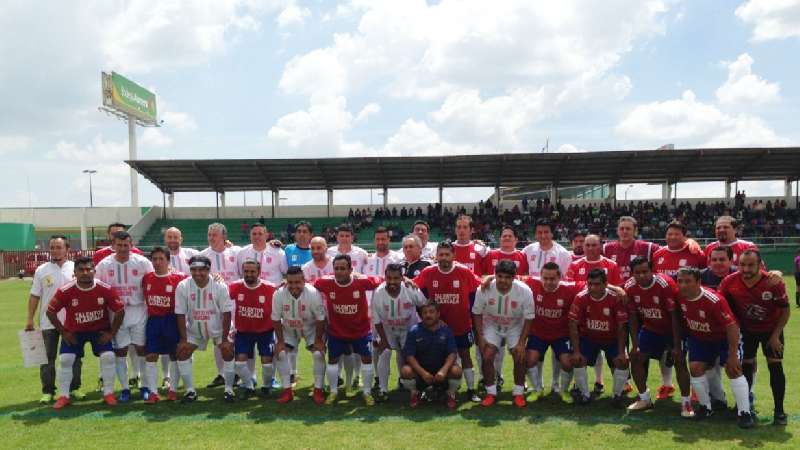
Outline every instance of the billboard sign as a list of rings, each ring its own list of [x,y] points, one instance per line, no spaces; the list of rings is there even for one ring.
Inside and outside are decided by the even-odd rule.
[[[155,124],[157,120],[156,98],[155,94],[121,75],[114,72],[110,74],[102,72],[102,83],[103,105],[126,114],[130,114],[140,121],[150,124]]]

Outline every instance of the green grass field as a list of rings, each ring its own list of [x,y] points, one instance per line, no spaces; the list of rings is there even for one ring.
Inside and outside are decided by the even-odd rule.
[[[0,448],[136,448],[167,447],[194,448],[260,448],[271,446],[286,448],[396,448],[400,447],[443,448],[513,447],[518,448],[646,448],[702,447],[713,448],[747,447],[751,448],[800,447],[794,436],[800,432],[800,397],[794,389],[800,378],[800,321],[790,320],[786,337],[787,410],[791,422],[785,429],[771,426],[772,401],[764,358],[759,356],[760,371],[756,383],[760,424],[753,430],[738,430],[733,419],[719,415],[701,424],[680,419],[678,401],[659,402],[654,410],[632,415],[611,408],[607,395],[584,409],[549,398],[531,404],[523,411],[511,406],[509,386],[502,394],[499,404],[489,409],[463,402],[455,413],[447,411],[444,405],[424,404],[417,410],[409,410],[406,392],[393,392],[389,403],[370,408],[364,407],[359,398],[344,400],[334,407],[316,407],[307,396],[310,383],[310,354],[301,352],[299,399],[288,405],[277,405],[272,399],[254,399],[229,405],[222,402],[222,389],[199,389],[200,399],[192,405],[164,402],[149,407],[138,401],[111,409],[102,404],[98,392],[60,412],[36,402],[41,393],[37,369],[24,369],[16,334],[23,326],[29,281],[0,281],[0,338],[5,344],[0,350]],[[195,362],[195,384],[204,386],[212,378],[213,356],[209,353],[198,353]],[[96,385],[97,359],[88,357],[84,366],[84,390],[88,392]],[[658,387],[658,372],[653,361],[650,379],[650,389]],[[792,304],[794,297],[794,281],[787,278]],[[510,366],[507,361],[505,379],[511,380]],[[606,384],[610,386],[611,375],[606,374]]]

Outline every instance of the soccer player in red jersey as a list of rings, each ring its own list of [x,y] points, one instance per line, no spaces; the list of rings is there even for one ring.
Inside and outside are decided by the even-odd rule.
[[[728,301],[741,326],[743,349],[742,369],[751,391],[753,390],[755,357],[760,345],[767,361],[770,374],[770,382],[774,403],[774,424],[783,426],[787,424],[787,416],[784,410],[785,378],[782,363],[784,348],[784,340],[783,331],[790,315],[788,297],[783,282],[774,285],[769,282],[768,274],[762,269],[762,262],[760,254],[757,250],[749,249],[743,252],[739,259],[739,270],[725,278],[720,285],[719,291]],[[751,401],[751,410],[755,407]]]
[[[327,374],[330,385],[330,393],[325,404],[332,405],[336,403],[338,395],[337,381],[339,377],[339,359],[350,349],[361,357],[361,373],[363,380],[363,398],[366,406],[374,406],[375,401],[370,391],[373,383],[373,370],[371,348],[372,337],[367,292],[376,289],[382,281],[376,277],[354,277],[350,256],[346,254],[340,254],[334,257],[334,277],[324,277],[314,281],[313,286],[325,297],[328,316],[328,357]]]
[[[584,252],[583,247],[586,236],[586,234],[581,231],[576,231],[572,234],[571,241],[571,255],[573,261],[580,259],[584,256]]]
[[[527,259],[521,251],[516,249],[518,240],[517,235],[513,227],[507,225],[502,228],[500,239],[500,248],[491,250],[486,255],[483,259],[483,274],[487,275],[491,275],[495,273],[495,267],[499,261],[507,259],[513,261],[516,266],[518,275],[528,275],[528,268]]]
[[[452,243],[454,252],[454,260],[472,270],[476,275],[481,276],[483,273],[482,261],[487,252],[487,248],[483,245],[472,240],[473,225],[471,216],[466,215],[460,215],[457,219],[455,225],[456,241]]]
[[[623,281],[620,274],[620,269],[616,263],[602,255],[602,244],[599,236],[594,234],[590,234],[586,236],[583,244],[583,248],[585,256],[574,261],[570,265],[566,275],[566,279],[582,282],[586,281],[591,270],[597,268],[603,270],[607,275],[608,283],[617,286],[623,286]]]
[[[704,251],[706,258],[710,261],[712,251],[717,248],[731,248],[733,255],[732,262],[733,266],[738,265],[739,259],[743,252],[749,249],[758,250],[758,247],[753,243],[745,240],[737,239],[736,232],[737,220],[730,216],[719,216],[715,223],[715,234],[718,240],[707,245]]]
[[[725,299],[716,292],[700,286],[700,270],[692,267],[685,267],[678,270],[677,283],[679,287],[678,305],[686,337],[691,385],[696,393],[700,404],[695,411],[695,419],[703,419],[713,414],[709,393],[709,387],[706,372],[718,359],[720,364],[724,364],[726,372],[730,380],[730,387],[736,400],[738,415],[738,425],[743,428],[751,428],[755,425],[750,409],[748,383],[742,372],[741,359],[740,328]]]
[[[145,344],[146,362],[144,378],[144,385],[150,389],[144,403],[153,404],[159,402],[157,379],[157,364],[159,355],[169,355],[170,364],[169,371],[176,381],[168,386],[168,400],[173,401],[177,399],[176,389],[178,377],[176,350],[179,339],[178,327],[175,312],[175,294],[178,283],[189,275],[182,273],[170,272],[170,258],[169,251],[161,247],[155,247],[149,252],[154,271],[146,274],[141,281],[147,313],[147,321],[145,331]]]
[[[631,216],[623,216],[618,219],[617,234],[619,240],[606,242],[603,247],[603,255],[608,258],[617,263],[621,273],[622,279],[627,280],[631,276],[629,267],[631,260],[637,256],[642,256],[650,260],[655,252],[659,250],[660,246],[651,242],[636,239],[638,232],[638,225],[636,219]]]
[[[627,408],[633,411],[653,408],[653,402],[646,384],[649,361],[651,358],[660,360],[664,354],[681,345],[679,319],[675,309],[675,300],[678,293],[677,286],[671,277],[653,273],[651,260],[638,256],[631,262],[633,277],[626,282],[625,289],[628,300],[630,330],[633,350],[630,355],[633,378],[639,391],[639,399]],[[685,359],[677,359],[675,365],[682,397],[682,416],[688,418],[694,417],[690,396],[690,382]],[[663,400],[671,397],[674,391],[670,367],[668,379],[664,379],[655,399]]]
[[[573,351],[572,356],[573,370],[579,391],[575,402],[579,404],[588,404],[590,400],[586,364],[592,365],[596,362],[598,353],[602,350],[613,371],[613,391],[612,406],[623,407],[623,390],[629,374],[626,350],[628,313],[623,301],[623,297],[608,288],[606,273],[601,269],[594,269],[588,275],[587,288],[577,295],[570,308],[569,317],[570,339]]]
[[[687,229],[685,225],[677,221],[673,221],[667,226],[666,235],[667,246],[660,249],[653,255],[654,269],[656,273],[663,274],[675,278],[679,269],[683,267],[693,267],[698,269],[702,269],[706,267],[706,257],[701,253],[697,253],[692,251],[686,237]]]
[[[271,386],[274,373],[273,358],[274,328],[271,318],[273,295],[276,290],[275,286],[269,282],[259,278],[262,269],[259,260],[249,259],[242,263],[241,271],[244,278],[229,285],[230,296],[234,304],[234,316],[235,336],[234,340],[235,358],[234,369],[242,382],[239,392],[239,398],[243,400],[254,395],[253,375],[248,365],[248,360],[255,358],[255,347],[261,359],[262,377],[262,391],[267,395]],[[279,400],[280,404],[291,400],[291,388]]]
[[[60,349],[60,370],[58,374],[59,387],[61,394],[54,405],[54,409],[59,410],[70,404],[70,387],[73,375],[73,365],[76,357],[83,357],[85,343],[91,342],[93,354],[99,358],[103,384],[104,402],[110,406],[117,404],[113,391],[115,376],[115,358],[111,341],[124,320],[124,304],[112,287],[95,278],[94,262],[88,257],[81,257],[74,263],[75,279],[59,289],[49,303],[47,309],[47,317],[62,337]],[[67,310],[64,323],[58,318],[58,313],[63,309]],[[113,312],[114,318],[112,322],[109,318]]]
[[[104,259],[115,252],[113,245],[110,245],[99,249],[94,252],[92,257],[95,267]],[[126,231],[126,225],[119,223],[113,223],[108,225],[107,232],[107,238],[109,242],[113,242],[113,235],[117,232],[122,231]],[[133,246],[130,251],[143,256],[143,252],[135,246]]]
[[[583,285],[570,281],[562,281],[559,265],[553,262],[549,262],[542,267],[540,279],[534,278],[528,278],[525,282],[533,290],[535,314],[527,342],[527,359],[528,375],[535,392],[541,397],[544,391],[537,369],[543,362],[547,349],[551,347],[556,359],[556,363],[560,365],[560,384],[553,384],[553,392],[560,393],[563,386],[565,392],[572,378],[572,371],[571,350],[569,335],[569,320],[568,313],[576,295],[583,289]]]
[[[465,267],[453,262],[453,246],[448,240],[438,243],[436,255],[437,265],[426,267],[413,281],[422,290],[428,300],[438,304],[442,319],[452,330],[455,336],[458,352],[463,364],[463,372],[467,387],[467,396],[474,402],[481,402],[474,389],[475,383],[473,364],[470,354],[469,349],[473,344],[471,313],[471,306],[474,301],[476,291],[482,281],[471,271]]]

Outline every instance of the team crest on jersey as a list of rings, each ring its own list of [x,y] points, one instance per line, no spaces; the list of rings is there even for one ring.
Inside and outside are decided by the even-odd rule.
[[[512,309],[516,309],[518,305],[518,302],[514,301],[511,301],[511,307]]]
[[[549,260],[551,261],[549,262],[556,262],[556,257],[554,256],[550,256]]]
[[[353,294],[353,298],[356,299],[360,298],[360,291],[354,291]]]
[[[238,301],[243,301],[245,296],[243,296],[245,295],[240,293],[237,297]]]
[[[454,280],[453,283],[453,288],[459,288],[460,286],[460,281],[458,280]]]
[[[48,275],[44,279],[44,284],[48,287],[52,286],[54,284],[53,279],[52,277]]]
[[[682,311],[686,312],[687,310],[687,306],[683,304],[681,304],[681,307]]]
[[[133,269],[132,271],[132,275],[134,276],[138,276],[138,271],[137,269]]]
[[[173,290],[173,289],[172,285],[167,285],[166,287],[166,291],[167,293],[171,293]]]
[[[97,300],[98,305],[103,305],[105,302],[103,297],[98,297]]]
[[[488,304],[492,306],[496,304],[496,299],[494,298],[490,298],[488,302]]]
[[[291,257],[292,261],[296,261],[298,256],[299,255],[292,255]]]
[[[699,313],[699,315],[701,318],[705,318],[706,316],[706,315],[704,310],[700,310]]]
[[[146,290],[149,291],[151,290],[151,285],[149,282],[146,286]]]
[[[659,297],[654,295],[653,300],[656,305],[659,305],[660,301],[659,302]]]
[[[762,300],[765,301],[769,301],[773,299],[773,295],[772,292],[768,291],[764,291],[762,294]]]
[[[192,293],[191,295],[190,293],[190,297],[192,301],[196,300],[196,294]]]
[[[469,254],[469,258],[474,260],[476,256],[475,257],[475,253],[472,252]]]
[[[272,259],[271,257],[267,257],[266,263],[267,262],[268,264],[272,263]]]
[[[234,256],[231,256],[228,258],[230,262],[234,262],[235,258]]]
[[[111,277],[113,277],[115,272],[112,268],[111,270],[108,271],[108,275]]]
[[[661,264],[665,263],[664,262],[664,257],[659,257],[658,263]]]
[[[290,305],[286,304],[284,305],[283,306],[283,310],[288,312],[290,309]]]
[[[580,275],[584,275],[586,271],[586,269],[582,267],[579,269],[579,273]]]
[[[77,307],[79,303],[79,300],[77,298],[73,298],[72,301],[72,305],[73,307]]]
[[[259,303],[264,304],[266,300],[265,301],[265,296],[259,296],[258,299]]]
[[[306,305],[303,303],[300,304],[300,309],[301,313],[305,312],[306,308]]]
[[[603,308],[603,314],[606,316],[610,316],[610,309],[608,308]]]
[[[335,292],[331,292],[329,293],[329,297],[331,300],[335,300],[336,296]]]
[[[438,288],[439,282],[438,284],[438,280],[433,280],[432,283],[433,288]]]
[[[402,305],[404,309],[410,309],[412,308],[412,304],[409,302],[404,302]]]
[[[612,254],[611,259],[616,262],[617,259],[617,255],[613,255]]]
[[[685,259],[680,259],[679,262],[679,266],[683,267],[687,265],[687,260]]]
[[[564,304],[564,300],[559,298],[559,299],[556,300],[556,303],[558,307],[563,307]],[[541,299],[541,296],[540,297]]]
[[[634,295],[634,302],[636,303],[640,303],[641,299],[640,300],[640,296],[636,295],[635,297]]]

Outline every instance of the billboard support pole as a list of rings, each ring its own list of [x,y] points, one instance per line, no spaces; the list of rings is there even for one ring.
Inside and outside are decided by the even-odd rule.
[[[136,120],[133,115],[129,114],[128,117],[128,128],[129,150],[129,160],[134,161],[137,159],[136,132]],[[135,169],[131,166],[130,170],[131,204],[132,207],[138,207],[138,175]]]

